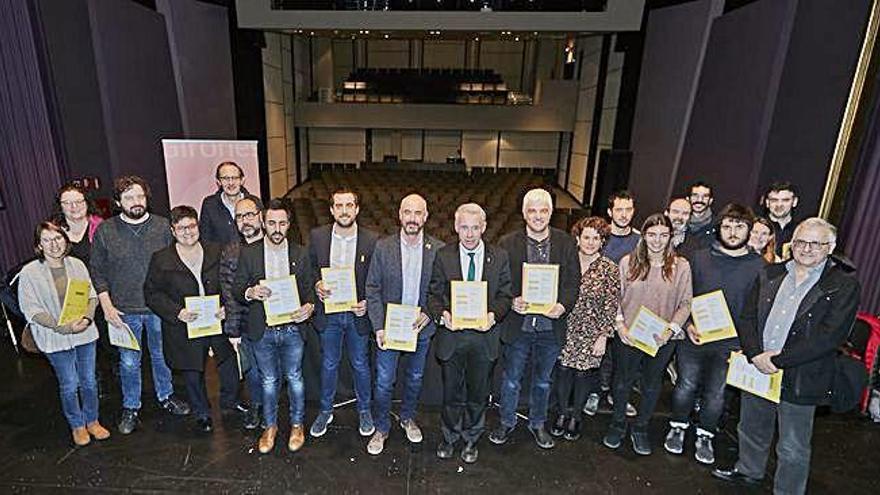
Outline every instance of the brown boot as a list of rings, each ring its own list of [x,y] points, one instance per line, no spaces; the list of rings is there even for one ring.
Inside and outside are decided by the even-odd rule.
[[[110,437],[110,432],[97,421],[95,421],[86,425],[86,429],[89,434],[97,440],[104,440]]]
[[[303,425],[293,425],[291,431],[289,439],[288,447],[291,452],[295,452],[301,449],[304,444],[304,430]]]
[[[88,431],[85,427],[77,427],[72,430],[72,435],[74,443],[78,446],[85,446],[90,443],[90,439]]]
[[[276,426],[272,426],[265,429],[259,440],[258,445],[259,452],[262,454],[266,454],[270,452],[274,449],[275,439],[278,430]]]

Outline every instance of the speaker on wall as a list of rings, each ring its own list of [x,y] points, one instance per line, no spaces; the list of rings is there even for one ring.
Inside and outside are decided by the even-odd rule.
[[[612,192],[627,188],[629,184],[629,176],[632,157],[632,151],[627,149],[601,149],[599,156],[599,164],[597,176],[597,180],[596,195],[593,202],[593,206],[592,210],[598,214],[603,214],[607,208],[607,198]]]

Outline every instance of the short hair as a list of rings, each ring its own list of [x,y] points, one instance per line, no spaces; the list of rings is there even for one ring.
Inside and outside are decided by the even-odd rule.
[[[39,222],[34,231],[34,251],[40,261],[45,261],[45,256],[41,248],[41,235],[44,230],[47,230],[58,233],[62,236],[65,242],[65,249],[64,253],[65,257],[69,253],[71,246],[69,238],[65,230],[58,224],[50,220],[45,220],[40,222]]]
[[[629,200],[635,202],[634,196],[627,190],[619,190],[612,193],[608,198],[608,208],[613,209],[616,200]]]
[[[238,170],[240,178],[244,178],[245,174],[243,170],[236,162],[232,161],[224,161],[217,165],[215,172],[215,179],[219,181],[220,179],[220,171],[223,166],[234,166]]]
[[[360,198],[359,194],[350,188],[346,186],[342,186],[331,193],[329,198],[331,209],[334,203],[334,196],[341,194],[352,194],[354,198],[354,202],[357,207],[360,203]]]
[[[607,220],[602,217],[596,216],[591,216],[580,219],[572,226],[571,231],[572,237],[579,238],[583,231],[588,228],[594,229],[601,237],[603,244],[606,242],[610,235],[611,231],[611,227]]]
[[[798,191],[797,187],[790,182],[786,181],[778,181],[770,184],[762,196],[762,200],[766,200],[768,195],[773,192],[790,191],[796,198],[798,195]]]
[[[97,211],[93,202],[87,191],[79,181],[71,181],[61,186],[56,192],[55,202],[50,220],[65,229],[69,228],[66,218],[63,213],[61,202],[61,196],[66,192],[74,191],[80,193],[83,197],[86,203],[87,211],[87,215],[97,215]]]
[[[804,220],[796,226],[792,238],[796,238],[799,232],[804,228],[817,227],[826,229],[830,237],[830,242],[836,243],[837,237],[837,228],[829,222],[819,217],[811,217]]]
[[[751,208],[737,203],[729,203],[721,209],[717,216],[716,227],[720,227],[722,220],[727,219],[748,224],[750,229],[755,220],[755,215]]]
[[[250,194],[246,194],[236,202],[236,206],[243,201],[249,201],[254,204],[258,212],[262,212],[263,208],[260,200],[255,196]]]
[[[669,212],[669,209],[674,202],[678,201],[682,201],[687,205],[689,209],[692,209],[690,202],[687,197],[672,197],[668,202],[665,211]]]
[[[290,221],[292,216],[291,209],[289,201],[285,198],[273,198],[266,204],[262,212],[263,220],[265,221],[268,211],[273,210],[280,210],[285,212],[287,216],[288,221]]]
[[[138,176],[132,175],[118,177],[114,181],[114,199],[120,201],[123,193],[136,185],[140,186],[143,190],[148,200],[151,198],[151,191],[149,185],[146,180]]]
[[[454,214],[454,224],[458,226],[459,219],[462,214],[470,214],[479,216],[482,223],[486,224],[486,215],[485,211],[479,204],[475,203],[466,203],[459,206],[456,210]]]
[[[714,190],[712,186],[707,183],[703,181],[695,181],[688,186],[686,196],[688,197],[692,194],[693,190],[698,187],[702,187],[708,189],[710,197],[714,197]]]
[[[190,218],[198,222],[198,214],[196,210],[192,207],[187,205],[180,205],[171,209],[170,214],[170,221],[171,225],[176,225],[182,220],[186,218]]]
[[[548,206],[552,211],[553,207],[553,198],[548,190],[541,188],[533,188],[526,192],[527,193],[523,196],[522,205],[523,214],[525,212],[528,204],[533,203],[539,203]]]

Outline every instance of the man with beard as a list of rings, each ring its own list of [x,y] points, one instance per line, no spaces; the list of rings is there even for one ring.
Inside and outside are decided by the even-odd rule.
[[[679,253],[687,258],[687,255],[683,251],[687,246],[687,242],[690,238],[687,235],[688,231],[687,227],[691,212],[691,206],[689,201],[685,198],[674,198],[669,203],[663,214],[670,219],[673,228],[673,234],[670,242]]]
[[[290,212],[284,199],[273,199],[267,204],[263,214],[264,238],[242,247],[232,289],[237,300],[248,306],[247,323],[247,337],[251,342],[262,381],[262,397],[264,430],[258,442],[258,450],[263,455],[273,450],[278,429],[278,411],[279,389],[283,381],[287,381],[291,430],[287,448],[294,453],[304,446],[305,393],[302,366],[305,342],[301,324],[311,317],[314,310],[312,286],[313,276],[306,249],[287,238],[290,222]],[[291,322],[267,325],[264,303],[272,294],[272,289],[263,283],[267,279],[283,278],[294,275],[301,305],[291,316]]]
[[[611,220],[611,233],[603,249],[602,255],[617,263],[634,249],[640,238],[639,232],[631,226],[634,214],[634,197],[626,190],[613,193],[609,198],[607,212]]]
[[[235,220],[240,239],[226,245],[221,253],[219,272],[221,290],[225,303],[226,317],[223,322],[223,330],[241,356],[244,376],[250,399],[244,418],[244,428],[250,430],[255,429],[260,423],[262,400],[262,386],[261,377],[253,352],[253,345],[248,338],[241,339],[247,332],[247,307],[238,302],[234,295],[232,286],[239,262],[240,254],[243,247],[255,243],[263,238],[261,215],[262,203],[257,197],[245,196],[235,204]],[[233,398],[238,397],[238,389],[231,394]]]
[[[776,243],[776,257],[790,258],[790,244],[796,223],[793,219],[793,210],[798,206],[798,197],[796,187],[788,182],[776,182],[771,184],[763,196],[763,205],[766,210],[768,218],[773,225]]]
[[[689,338],[679,342],[676,351],[678,376],[673,393],[670,428],[663,447],[669,452],[677,455],[683,453],[685,432],[690,426],[689,418],[694,406],[695,397],[700,391],[699,425],[696,429],[695,458],[702,464],[713,464],[715,460],[713,442],[719,420],[724,410],[724,393],[728,359],[731,351],[740,349],[739,339],[734,337],[703,344],[692,322],[685,327]],[[749,208],[736,204],[729,204],[720,211],[717,227],[717,241],[710,248],[697,251],[690,257],[694,297],[721,289],[736,327],[740,325],[740,317],[747,297],[759,272],[765,264],[764,258],[750,250],[747,244],[754,216]]]
[[[377,455],[382,452],[391,427],[390,411],[399,359],[405,359],[403,397],[400,415],[400,424],[409,442],[414,444],[422,441],[423,435],[415,420],[424,369],[431,338],[437,328],[427,315],[427,300],[428,286],[436,253],[444,244],[440,241],[424,233],[423,228],[428,216],[426,201],[419,194],[410,194],[401,201],[399,211],[400,231],[377,241],[366,281],[366,294],[368,313],[376,339],[376,376],[374,405],[376,430],[367,447],[368,454]],[[385,349],[385,325],[386,305],[390,303],[421,307],[421,312],[418,319],[413,322],[414,331],[418,333],[416,349],[412,352]]]
[[[107,322],[117,328],[129,327],[143,350],[145,342],[149,350],[155,393],[161,408],[175,415],[189,415],[190,409],[187,403],[174,397],[171,371],[164,360],[161,319],[146,307],[143,288],[152,254],[168,246],[172,240],[170,225],[166,218],[149,213],[150,187],[142,178],[135,176],[123,176],[114,181],[114,198],[122,213],[103,222],[95,234],[90,260],[90,273]],[[136,428],[141,404],[141,351],[120,348],[120,380],[123,397],[118,429],[121,434],[129,434]],[[146,343],[142,337],[146,332]]]
[[[234,209],[237,201],[249,195],[248,191],[243,185],[245,181],[244,172],[238,164],[232,161],[225,161],[218,165],[215,172],[215,178],[218,189],[215,193],[204,198],[199,217],[199,227],[202,240],[224,244],[238,241],[238,231],[236,226]]]
[[[552,197],[548,191],[538,188],[527,192],[522,201],[522,212],[526,225],[525,230],[511,233],[501,238],[499,245],[509,256],[513,301],[512,310],[502,322],[501,340],[504,344],[504,367],[500,390],[500,424],[488,437],[496,446],[506,443],[517,422],[516,412],[520,394],[522,377],[530,356],[532,361],[529,400],[529,430],[539,448],[549,449],[554,447],[554,441],[545,427],[551,387],[551,373],[564,343],[567,330],[563,315],[573,307],[578,294],[580,278],[580,268],[575,240],[564,231],[549,226],[553,210]],[[523,265],[527,264],[556,265],[558,270],[557,287],[557,303],[545,314],[530,313],[528,305],[523,299]]]
[[[329,314],[325,314],[324,301],[330,295],[330,291],[320,279],[315,286],[319,301],[314,322],[321,339],[322,356],[321,377],[320,410],[310,429],[310,433],[314,438],[326,434],[328,424],[333,421],[333,404],[336,393],[338,373],[344,341],[351,366],[359,416],[359,433],[366,438],[376,432],[371,411],[371,373],[368,353],[372,328],[367,316],[367,304],[364,298],[367,274],[377,237],[373,232],[358,226],[356,219],[359,212],[359,196],[351,189],[343,188],[332,193],[330,210],[335,223],[313,229],[310,234],[309,255],[315,274],[319,278],[322,268],[348,268],[353,270],[356,284],[357,303],[349,311]]]
[[[691,206],[691,214],[687,224],[688,236],[692,237],[695,244],[695,249],[701,249],[710,247],[715,239],[715,225],[713,222],[713,213],[711,207],[714,200],[712,187],[705,183],[700,181],[692,184],[688,189],[688,200]]]

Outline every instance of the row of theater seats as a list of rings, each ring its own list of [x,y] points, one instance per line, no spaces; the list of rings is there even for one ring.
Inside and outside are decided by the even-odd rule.
[[[457,239],[453,227],[453,213],[461,203],[476,202],[487,210],[487,227],[485,238],[491,242],[523,225],[520,203],[523,194],[529,189],[549,182],[547,177],[524,171],[496,174],[471,174],[464,172],[372,171],[324,171],[290,193],[294,211],[294,223],[302,242],[306,242],[307,234],[313,227],[331,222],[329,197],[332,192],[343,186],[356,190],[361,198],[359,224],[385,235],[398,231],[398,204],[405,195],[418,191],[428,201],[429,217],[425,231],[447,242]],[[567,224],[567,216],[553,223]]]
[[[508,88],[499,75],[490,69],[444,69],[428,68],[418,69],[396,68],[361,68],[352,72],[337,93],[337,100],[344,102],[369,103],[413,103],[506,104],[508,97]]]

